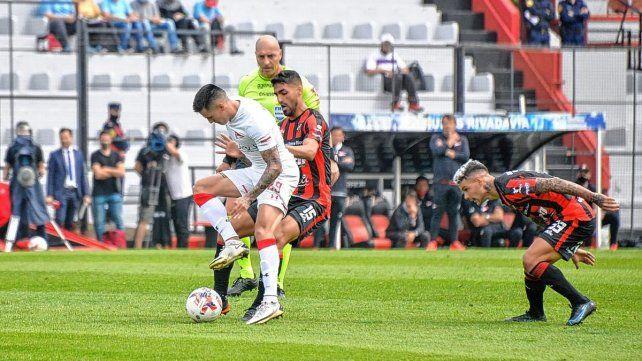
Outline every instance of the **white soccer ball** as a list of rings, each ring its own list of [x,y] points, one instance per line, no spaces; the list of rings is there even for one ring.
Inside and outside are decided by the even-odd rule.
[[[220,316],[222,309],[222,300],[219,294],[210,288],[202,287],[191,292],[186,302],[186,310],[189,317],[196,322],[209,322],[214,320]]]
[[[48,245],[45,239],[39,236],[34,236],[36,237],[33,237],[29,240],[28,247],[30,251],[45,251],[48,249]]]

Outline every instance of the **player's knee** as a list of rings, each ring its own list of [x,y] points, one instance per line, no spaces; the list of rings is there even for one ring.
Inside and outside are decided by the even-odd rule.
[[[274,233],[268,228],[264,226],[255,225],[255,229],[254,234],[257,241],[271,238],[275,238]]]
[[[206,193],[216,195],[212,193],[213,188],[210,182],[203,179],[198,179],[200,180],[197,180],[193,187],[193,194]]]
[[[528,273],[529,272],[539,263],[538,259],[539,258],[527,252],[523,255],[522,259],[524,271]]]

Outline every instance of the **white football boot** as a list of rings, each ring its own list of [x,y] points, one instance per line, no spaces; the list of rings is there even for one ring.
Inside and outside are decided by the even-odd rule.
[[[282,316],[284,312],[283,309],[276,298],[272,301],[262,301],[260,305],[257,308],[252,318],[245,323],[249,325],[254,324],[262,324],[267,322],[272,319],[277,318]]]
[[[250,251],[246,245],[241,241],[237,239],[232,239],[225,242],[225,246],[224,247],[216,258],[210,262],[209,267],[210,269],[217,270],[224,268],[231,264],[236,260],[248,255]]]

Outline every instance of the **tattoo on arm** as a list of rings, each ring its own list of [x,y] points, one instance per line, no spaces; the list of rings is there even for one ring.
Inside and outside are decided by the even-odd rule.
[[[280,174],[282,170],[282,166],[277,147],[274,147],[267,150],[261,152],[262,159],[268,164],[265,170],[254,189],[247,194],[253,201],[266,189],[273,183]]]
[[[251,166],[252,164],[252,163],[245,155],[244,153],[240,159],[239,157],[239,160],[248,166]]]
[[[535,186],[535,192],[538,193],[554,192],[583,198],[589,202],[594,203],[601,206],[605,198],[603,195],[591,191],[577,184],[555,177],[551,178],[537,178]]]

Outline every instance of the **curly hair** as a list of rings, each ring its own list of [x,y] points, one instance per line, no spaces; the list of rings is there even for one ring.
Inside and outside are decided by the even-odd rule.
[[[457,171],[453,177],[453,181],[458,185],[464,180],[472,174],[477,171],[484,171],[488,173],[488,170],[486,166],[480,162],[472,159],[461,166]]]

